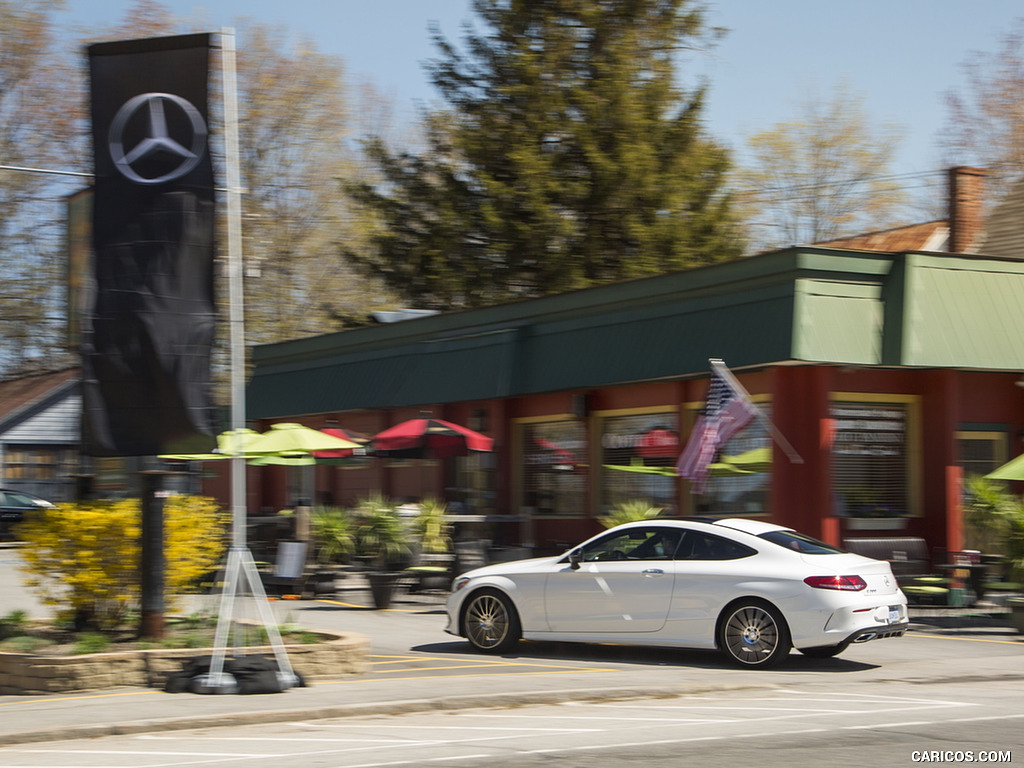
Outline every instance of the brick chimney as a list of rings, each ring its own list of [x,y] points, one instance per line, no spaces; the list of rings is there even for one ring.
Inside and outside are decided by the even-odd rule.
[[[984,231],[984,203],[986,170],[977,168],[961,166],[949,168],[949,253],[971,253]]]

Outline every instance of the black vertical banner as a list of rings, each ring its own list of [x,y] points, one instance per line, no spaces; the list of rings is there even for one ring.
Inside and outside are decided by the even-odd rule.
[[[83,452],[95,456],[132,456],[205,452],[215,447],[215,421],[211,394],[210,361],[215,319],[213,272],[214,242],[214,183],[209,147],[207,90],[210,35],[202,34],[97,44],[89,47],[95,179],[93,213],[94,301],[83,327]]]

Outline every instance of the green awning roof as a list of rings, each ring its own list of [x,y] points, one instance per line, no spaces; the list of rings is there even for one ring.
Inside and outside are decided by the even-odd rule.
[[[789,362],[1024,370],[1024,347],[1012,331],[1024,324],[1024,264],[1016,261],[920,254],[890,254],[801,247],[692,270],[598,287],[561,295],[347,331],[255,348],[253,376],[247,391],[247,414],[258,419],[335,411],[424,405],[613,386],[625,383],[706,375],[709,358],[722,358],[735,369]]]

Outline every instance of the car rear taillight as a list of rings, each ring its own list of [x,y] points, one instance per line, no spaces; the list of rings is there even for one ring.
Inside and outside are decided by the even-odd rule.
[[[850,576],[813,576],[805,578],[804,582],[813,588],[820,589],[827,589],[845,591],[859,591],[865,589],[868,584],[859,576],[854,575]]]

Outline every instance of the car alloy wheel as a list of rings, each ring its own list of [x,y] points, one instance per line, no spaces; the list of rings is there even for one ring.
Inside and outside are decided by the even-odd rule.
[[[735,604],[727,609],[720,627],[720,647],[733,662],[742,666],[768,667],[777,664],[788,655],[791,645],[788,629],[783,619],[775,608],[761,601],[746,601]]]
[[[520,637],[520,628],[517,614],[507,597],[494,590],[481,590],[469,598],[464,614],[463,627],[465,636],[477,650],[489,653],[499,653],[509,650],[517,644]]]

